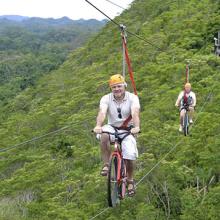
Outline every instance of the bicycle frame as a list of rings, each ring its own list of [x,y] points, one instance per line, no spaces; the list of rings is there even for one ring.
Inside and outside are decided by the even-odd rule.
[[[183,129],[185,137],[187,134],[188,136],[189,131],[188,133],[189,124],[189,121],[188,110],[189,112],[188,108],[189,106],[188,105],[184,105],[184,109],[183,107],[184,112],[183,123]]]
[[[120,170],[121,172],[121,168],[122,160],[123,160],[121,150],[119,146],[119,143],[116,141],[115,140],[114,146],[114,150],[111,155],[111,159],[113,156],[116,156],[118,159],[117,176],[117,182],[120,183],[121,179],[121,174]]]
[[[115,135],[114,147],[114,151],[112,152],[109,160],[109,164],[110,164],[107,182],[108,188],[108,199],[109,205],[110,207],[114,207],[119,201],[125,197],[126,191],[126,185],[127,181],[126,168],[124,160],[122,156],[121,146],[119,143],[119,136],[117,136],[124,133],[117,134],[119,133],[102,132],[104,133],[108,133],[110,135]],[[127,134],[130,132],[126,132]]]

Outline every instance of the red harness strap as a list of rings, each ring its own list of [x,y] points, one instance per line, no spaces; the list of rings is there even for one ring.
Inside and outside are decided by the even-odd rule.
[[[187,63],[186,68],[186,82],[184,83],[188,83],[189,81],[189,65]]]
[[[128,123],[131,121],[132,117],[130,114],[129,116],[123,123],[119,128],[120,129],[122,129],[127,130],[128,126]]]
[[[185,105],[186,104],[188,103],[188,98],[186,94],[186,91],[184,91],[183,101]]]
[[[137,92],[135,83],[132,69],[131,64],[131,62],[129,56],[127,47],[126,42],[124,37],[122,35],[123,46],[125,49],[125,55],[126,61],[128,68],[130,78],[134,92],[135,95],[137,95]],[[128,124],[131,120],[132,119],[132,115],[129,115],[129,116],[123,123],[120,127],[120,129],[127,129],[128,125]]]
[[[129,73],[130,78],[134,92],[135,95],[137,95],[137,92],[135,83],[132,69],[131,64],[131,62],[129,56],[128,51],[124,37],[122,37],[123,43],[123,45],[125,49],[125,56],[128,67]]]

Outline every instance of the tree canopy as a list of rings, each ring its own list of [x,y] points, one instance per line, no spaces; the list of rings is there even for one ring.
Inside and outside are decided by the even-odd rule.
[[[130,31],[157,45],[158,49],[128,34],[128,46],[141,103],[141,133],[138,138],[139,157],[137,163],[135,178],[138,181],[159,162],[158,166],[154,168],[138,186],[136,195],[133,199],[125,198],[117,208],[105,210],[97,219],[134,219],[143,220],[147,219],[212,220],[220,219],[220,187],[219,183],[220,171],[219,151],[220,139],[220,85],[219,81],[220,59],[213,54],[213,39],[220,27],[219,11],[220,2],[211,0],[185,0],[179,1],[145,0],[135,0],[130,9],[123,12],[121,16],[114,18],[118,22],[125,24]],[[121,42],[119,29],[110,22],[82,47],[75,50],[59,68],[39,77],[33,87],[26,88],[1,108],[0,131],[1,149],[6,148],[67,126],[62,131],[2,153],[0,167],[0,215],[2,219],[89,219],[107,207],[106,194],[106,180],[98,174],[102,164],[100,157],[99,144],[91,134],[91,130],[94,126],[100,98],[109,91],[107,80],[111,74],[121,72]],[[191,59],[190,72],[190,81],[198,99],[195,124],[191,127],[190,136],[185,137],[178,132],[178,112],[174,106],[178,93],[182,90],[185,79],[185,66],[188,59]],[[20,67],[24,68],[29,64],[24,62]],[[66,34],[59,33],[58,39]],[[176,148],[165,157],[174,146]],[[128,84],[130,77],[126,77]],[[5,39],[6,43],[11,39]]]

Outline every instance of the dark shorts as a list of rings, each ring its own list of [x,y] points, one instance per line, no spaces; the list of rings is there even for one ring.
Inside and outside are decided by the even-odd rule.
[[[179,109],[179,113],[180,112],[184,109],[186,108],[183,106],[182,105]],[[195,110],[195,107],[192,108]],[[191,107],[193,106],[188,106]]]

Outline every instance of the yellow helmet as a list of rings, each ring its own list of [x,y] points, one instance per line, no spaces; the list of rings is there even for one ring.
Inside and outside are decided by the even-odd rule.
[[[191,88],[191,84],[187,82],[184,87],[187,88]]]
[[[109,85],[110,87],[114,85],[115,84],[125,83],[125,80],[123,76],[119,74],[114,74],[116,75],[111,76],[109,80]]]

